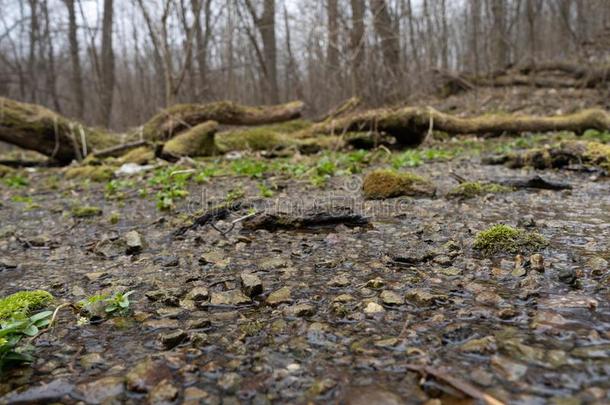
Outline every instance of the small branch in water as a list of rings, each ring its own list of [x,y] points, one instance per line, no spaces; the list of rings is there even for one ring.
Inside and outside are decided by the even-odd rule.
[[[489,405],[505,405],[504,403],[487,394],[468,382],[448,373],[441,369],[434,368],[429,366],[412,364],[405,364],[404,367],[409,370],[417,372],[423,375],[423,376],[430,375],[441,381],[445,382],[454,388],[474,399],[482,401]]]

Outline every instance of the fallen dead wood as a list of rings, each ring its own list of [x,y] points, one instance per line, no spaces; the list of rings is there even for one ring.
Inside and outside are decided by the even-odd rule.
[[[144,140],[139,140],[141,141],[136,141],[118,145],[108,148],[94,152],[93,156],[97,158],[115,157],[124,154],[124,153],[142,146],[152,146],[151,142]]]
[[[300,138],[318,134],[329,134],[338,135],[352,131],[365,131],[385,133],[394,137],[398,144],[405,146],[416,146],[422,143],[428,133],[434,130],[446,132],[450,135],[468,134],[479,135],[500,135],[504,133],[517,134],[533,132],[569,131],[581,133],[588,129],[596,129],[601,131],[610,130],[610,114],[600,109],[591,109],[568,115],[542,117],[538,116],[516,115],[489,115],[474,117],[460,117],[440,112],[431,108],[409,107],[400,109],[390,110],[385,109],[368,111],[317,124],[299,134]]]
[[[462,73],[439,70],[433,71],[442,82],[442,93],[446,96],[470,90],[476,87],[498,87],[521,86],[531,86],[539,88],[593,88],[605,82],[610,81],[610,66],[596,66],[586,67],[577,63],[557,61],[549,61],[534,64],[530,63],[507,70],[498,71],[486,76],[477,76],[467,73]]]
[[[23,148],[36,151],[62,163],[68,163],[73,160],[80,160],[92,153],[99,157],[115,156],[123,152],[128,151],[147,142],[165,141],[185,130],[212,120],[228,125],[257,125],[287,121],[299,117],[304,106],[302,102],[294,102],[275,106],[261,107],[249,107],[230,102],[221,102],[206,104],[177,105],[159,113],[138,130],[122,134],[118,134],[96,128],[89,127],[77,121],[65,117],[39,105],[24,103],[6,98],[0,97],[0,140]]]
[[[244,106],[228,101],[222,101],[208,104],[182,104],[173,106],[160,112],[142,126],[142,134],[145,139],[166,140],[186,129],[208,121],[215,121],[221,125],[252,126],[283,122],[295,119],[300,117],[304,107],[304,103],[297,101],[274,106],[256,107]]]
[[[104,131],[88,127],[76,121],[70,120],[50,110],[38,105],[23,103],[6,98],[0,97],[0,140],[20,147],[25,149],[34,150],[58,161],[67,163],[75,159],[81,159],[94,149],[111,147],[119,139]]]

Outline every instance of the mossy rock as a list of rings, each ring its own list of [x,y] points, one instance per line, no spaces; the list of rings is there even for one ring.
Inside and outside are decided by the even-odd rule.
[[[99,182],[105,182],[112,179],[114,171],[111,167],[103,165],[99,166],[85,165],[87,166],[79,166],[69,167],[65,172],[65,177],[68,179],[88,179],[92,181]]]
[[[495,183],[469,182],[465,182],[460,184],[451,190],[447,195],[448,198],[457,198],[464,199],[473,198],[477,196],[493,193],[504,193],[512,191],[512,188],[508,187]]]
[[[216,154],[215,135],[219,124],[213,121],[209,121],[202,124],[197,125],[183,132],[166,142],[163,148],[162,154],[168,156],[177,157],[188,156],[192,157],[209,156]]]
[[[367,174],[364,179],[363,186],[363,194],[366,199],[383,199],[404,196],[424,196],[429,197],[435,195],[436,187],[429,180],[414,174],[406,172],[398,172],[387,169],[379,169]]]
[[[507,165],[512,168],[532,167],[540,170],[554,168],[561,168],[571,164],[586,164],[598,167],[606,170],[610,170],[610,145],[593,141],[567,140],[547,148],[535,148],[522,152],[513,152],[506,155],[505,158]]]
[[[502,253],[529,253],[543,248],[548,245],[548,241],[538,233],[529,232],[511,227],[503,224],[499,224],[477,234],[474,241],[473,248],[480,251],[487,256]]]
[[[14,171],[15,170],[10,167],[4,165],[0,165],[0,178],[4,177],[14,172]]]
[[[37,290],[33,291],[21,291],[8,296],[0,300],[0,320],[3,320],[15,317],[28,316],[33,311],[43,308],[52,302],[54,298],[50,293],[42,290]]]
[[[102,210],[100,207],[92,206],[77,206],[72,209],[72,216],[76,218],[88,218],[98,216],[102,214]]]
[[[144,165],[154,160],[155,158],[155,153],[153,149],[149,147],[145,146],[141,146],[134,149],[128,152],[122,156],[118,159],[118,163],[121,164],[132,163],[140,165]]]

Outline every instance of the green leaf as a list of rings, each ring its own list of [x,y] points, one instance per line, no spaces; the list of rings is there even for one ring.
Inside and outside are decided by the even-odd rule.
[[[37,322],[46,318],[50,317],[53,313],[53,311],[45,311],[38,313],[30,317],[30,321],[33,322]]]

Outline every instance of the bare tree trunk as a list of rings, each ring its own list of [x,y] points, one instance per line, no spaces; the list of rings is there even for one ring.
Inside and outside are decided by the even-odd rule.
[[[447,13],[446,0],[441,0],[441,20],[442,42],[441,46],[442,64],[442,68],[446,71],[449,67],[449,57],[448,52],[449,46],[448,41],[449,43],[449,36],[447,20]]]
[[[114,9],[113,4],[113,0],[104,0],[104,11],[102,27],[101,62],[101,80],[100,103],[100,123],[109,128],[112,111],[115,77],[115,64],[113,46],[113,15]]]
[[[350,37],[350,43],[352,63],[352,96],[357,96],[362,94],[362,70],[365,57],[364,44],[364,35],[365,31],[364,18],[365,7],[364,0],[350,0],[352,12],[352,27]]]
[[[57,79],[53,41],[51,37],[50,23],[50,19],[48,5],[48,0],[44,0],[42,4],[42,11],[44,18],[44,36],[47,41],[47,51],[45,67],[46,80],[46,90],[49,96],[51,97],[55,111],[61,113],[62,110],[57,91],[56,83]]]
[[[393,76],[397,77],[399,73],[400,57],[399,33],[395,31],[391,16],[385,0],[370,0],[370,7],[372,11],[374,19],[374,27],[380,39],[384,62]]]
[[[492,35],[493,39],[492,43],[493,47],[493,65],[494,69],[504,69],[508,63],[508,53],[506,25],[506,5],[505,0],[493,0],[491,6],[493,20]]]
[[[338,0],[327,0],[327,17],[328,21],[327,25],[328,33],[327,56],[327,66],[329,74],[328,75],[331,81],[334,81],[338,72],[339,66],[339,40],[338,23],[339,17]]]
[[[70,56],[72,64],[72,83],[76,110],[75,115],[78,119],[82,119],[84,115],[85,102],[83,84],[82,72],[80,59],[76,17],[75,4],[75,0],[63,0],[68,10],[68,18],[69,24],[68,31],[70,51]]]
[[[269,102],[276,105],[279,101],[279,95],[277,71],[277,47],[275,29],[275,0],[265,0],[263,12],[261,18],[257,21],[259,22],[258,27],[261,34],[263,45],[263,50],[265,57],[265,62],[267,74],[269,97]]]
[[[199,81],[197,96],[200,99],[204,97],[208,87],[207,70],[208,70],[207,61],[208,48],[211,31],[210,23],[211,19],[211,0],[205,0],[205,4],[203,8],[204,18],[204,25],[201,24],[201,15],[196,16],[195,29],[195,38],[197,46],[196,51],[196,58],[198,67]],[[195,10],[197,0],[191,0],[191,6],[193,10]]]
[[[36,68],[37,64],[36,51],[36,47],[38,42],[39,32],[38,12],[37,8],[38,4],[38,0],[29,0],[30,11],[31,13],[30,22],[29,49],[28,72],[30,84],[30,101],[37,102],[37,91]]]

